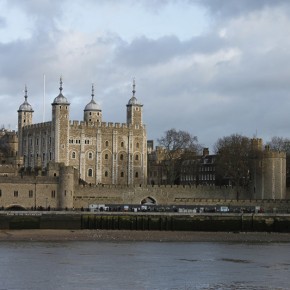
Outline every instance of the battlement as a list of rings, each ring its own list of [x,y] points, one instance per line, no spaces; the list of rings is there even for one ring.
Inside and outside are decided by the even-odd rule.
[[[263,157],[266,158],[279,158],[286,159],[286,152],[276,151],[274,151],[269,148],[265,148],[265,150],[263,152]]]
[[[258,150],[262,151],[263,149],[263,140],[260,138],[254,138],[252,139],[251,140],[251,146],[253,150]]]
[[[51,121],[48,122],[40,123],[28,125],[23,127],[23,128],[28,129],[37,129],[50,128],[51,126]]]

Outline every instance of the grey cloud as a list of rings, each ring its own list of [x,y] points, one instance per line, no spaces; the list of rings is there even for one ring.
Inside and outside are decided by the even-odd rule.
[[[175,36],[165,36],[156,40],[149,39],[144,36],[136,39],[129,43],[124,43],[116,50],[116,58],[120,63],[132,66],[144,66],[153,65],[159,63],[166,62],[174,57],[195,53],[210,54],[226,46],[226,40],[221,38],[213,34],[211,35],[206,35],[193,38],[188,41],[181,41]]]
[[[6,19],[5,18],[0,16],[0,29],[2,29],[6,27]]]
[[[206,8],[214,15],[222,17],[227,17],[231,18],[242,14],[260,10],[266,7],[275,7],[283,5],[289,6],[289,1],[285,0],[241,0],[202,0],[188,0],[188,2],[194,4],[198,4]]]

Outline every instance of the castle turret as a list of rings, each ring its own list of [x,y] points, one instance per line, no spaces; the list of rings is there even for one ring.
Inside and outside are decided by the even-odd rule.
[[[142,109],[143,105],[139,103],[138,102],[136,97],[135,96],[136,91],[135,88],[135,80],[133,80],[133,88],[132,92],[133,94],[127,105],[127,124],[133,124],[138,126],[142,126]]]
[[[262,139],[252,139],[251,142],[252,147],[251,150],[251,181],[253,193],[253,197],[257,199],[281,199],[285,198],[286,194],[286,152],[278,152],[271,150],[269,146],[265,146],[265,148],[263,151],[263,144]]]
[[[84,110],[84,121],[89,123],[93,122],[100,123],[102,122],[102,112],[99,105],[95,102],[94,97],[94,86],[92,83],[92,95],[91,93],[92,98],[91,100],[86,106]]]
[[[72,209],[73,207],[74,188],[75,182],[75,171],[74,167],[70,166],[64,166],[64,164],[59,164],[59,174],[58,195],[58,207],[59,209],[63,209],[67,208],[68,209]]]
[[[27,98],[28,98],[27,93],[27,88],[25,85],[25,97],[24,95],[25,100],[24,103],[21,104],[18,111],[18,143],[18,154],[19,156],[23,156],[25,154],[24,149],[24,145],[25,145],[23,141],[24,138],[23,133],[23,127],[27,126],[32,124],[33,111],[32,106],[28,103]]]
[[[68,150],[69,130],[69,112],[70,104],[67,100],[62,93],[63,88],[62,87],[63,82],[61,77],[60,79],[60,89],[59,87],[60,92],[58,96],[54,100],[52,104],[52,136],[54,136],[54,140],[52,140],[53,147],[54,161],[57,162],[62,162],[66,165],[68,165],[68,154],[69,154]],[[45,159],[48,160],[48,158]]]

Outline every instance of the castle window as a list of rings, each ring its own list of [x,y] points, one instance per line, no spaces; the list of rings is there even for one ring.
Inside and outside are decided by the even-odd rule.
[[[123,154],[120,155],[120,160],[123,160],[124,158]]]
[[[98,111],[97,116],[99,116],[100,115]]]
[[[0,198],[2,195],[2,190],[0,188]]]
[[[93,176],[93,169],[89,168],[91,169],[88,169],[88,176],[91,177]]]
[[[55,190],[52,190],[51,195],[52,198],[55,198],[56,197],[56,193]]]
[[[138,178],[138,172],[135,172],[135,178]]]
[[[36,141],[36,145],[39,145],[39,139],[37,137]]]
[[[73,151],[71,157],[73,159],[77,158],[76,157],[76,152]]]
[[[138,159],[139,161],[139,156],[137,154],[135,157],[136,162]]]
[[[92,114],[90,111],[89,113],[90,117]]]
[[[105,171],[105,177],[108,177],[108,171]]]
[[[121,172],[120,176],[123,177],[124,177],[124,172]]]
[[[121,147],[124,147],[124,142],[121,142]]]
[[[105,154],[105,159],[108,159],[108,154]]]
[[[91,122],[91,119],[89,119],[89,122]]]
[[[45,161],[45,153],[43,153],[43,161]]]
[[[18,197],[18,191],[14,191],[14,197]]]
[[[64,193],[64,196],[66,196],[67,191],[65,189]]]
[[[94,153],[90,152],[89,151],[88,156],[89,159],[93,159],[93,154]]]
[[[50,160],[52,160],[52,152],[50,152],[49,155]]]
[[[107,140],[105,143],[106,148],[107,147],[109,146],[109,142]]]
[[[31,190],[29,190],[29,198],[32,198],[33,196],[33,191]]]
[[[136,146],[136,148],[139,148],[139,143],[137,141]]]

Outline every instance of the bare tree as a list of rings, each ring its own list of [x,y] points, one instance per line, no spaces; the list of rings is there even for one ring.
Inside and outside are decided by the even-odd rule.
[[[244,186],[248,184],[249,179],[250,163],[251,143],[249,138],[238,134],[232,134],[232,135],[218,139],[214,146],[214,150],[217,155],[216,160],[216,171],[219,181],[227,179],[234,185],[240,186],[240,185]]]
[[[178,184],[180,180],[181,169],[182,161],[194,158],[200,151],[201,147],[198,143],[198,138],[185,131],[178,131],[175,129],[171,129],[166,131],[163,137],[158,140],[159,145],[164,148],[164,159],[162,163],[167,177],[167,183],[172,184]]]
[[[271,141],[267,142],[266,145],[268,145],[272,150],[279,151],[283,151],[287,153],[287,155],[290,155],[290,139],[281,137],[274,136],[276,137],[272,137]]]

